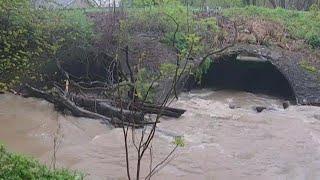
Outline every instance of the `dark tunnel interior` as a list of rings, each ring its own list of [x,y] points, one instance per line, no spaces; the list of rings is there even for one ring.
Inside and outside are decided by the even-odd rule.
[[[293,91],[289,83],[282,73],[273,65],[269,62],[245,61],[240,61],[235,59],[233,60],[221,60],[213,62],[210,67],[206,74],[202,75],[201,84],[200,84],[202,88],[227,89],[232,89],[245,91],[255,93],[261,93],[279,97],[285,98],[289,100],[293,100],[295,96]]]

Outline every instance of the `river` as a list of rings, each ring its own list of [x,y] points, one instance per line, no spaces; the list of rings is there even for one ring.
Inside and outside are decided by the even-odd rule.
[[[195,179],[242,180],[280,180],[284,179],[297,180],[307,180],[320,179],[320,108],[309,106],[291,106],[287,109],[282,108],[283,99],[270,96],[237,91],[225,90],[216,91],[204,89],[181,94],[180,99],[172,103],[171,106],[187,109],[186,113],[178,119],[168,118],[162,118],[153,144],[154,164],[167,155],[173,147],[172,141],[174,136],[179,135],[183,136],[185,146],[178,149],[169,163],[155,175],[153,179],[176,179],[191,180]],[[0,96],[0,139],[10,150],[32,156],[52,167],[53,144],[55,136],[57,140],[56,162],[58,166],[86,172],[86,179],[126,179],[124,147],[122,129],[112,129],[96,120],[64,116],[54,111],[53,105],[42,100],[30,98],[26,99],[18,96],[6,94]],[[253,106],[265,106],[269,108],[259,114],[253,110]],[[149,154],[144,158],[143,173],[147,171],[149,164]],[[132,150],[129,157],[132,162],[135,158],[135,154]],[[240,108],[230,109],[228,104],[232,104]],[[133,149],[132,143],[129,149]]]

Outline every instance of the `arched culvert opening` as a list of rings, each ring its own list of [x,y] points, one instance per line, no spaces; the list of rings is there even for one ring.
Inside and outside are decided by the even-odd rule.
[[[289,83],[283,74],[272,64],[268,61],[264,61],[250,58],[246,59],[242,58],[238,60],[234,58],[232,59],[227,59],[217,60],[212,63],[206,73],[202,77],[200,86],[203,88],[226,89],[232,89],[250,92],[255,93],[261,93],[284,98],[290,100],[294,100],[295,96],[293,91]]]

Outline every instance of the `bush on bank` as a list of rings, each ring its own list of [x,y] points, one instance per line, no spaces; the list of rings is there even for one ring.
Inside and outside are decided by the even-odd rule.
[[[80,173],[73,172],[65,169],[52,170],[45,166],[40,164],[39,162],[31,158],[20,155],[13,153],[8,152],[4,147],[5,146],[0,145],[0,180],[26,180],[24,179],[33,180],[49,179],[52,180],[80,180],[85,177]]]
[[[66,52],[75,53],[71,49],[87,46],[89,41],[92,36],[91,24],[87,20],[86,15],[81,11],[53,11],[38,9],[32,9],[29,0],[2,0],[0,3],[0,84],[0,90],[6,90],[17,85],[22,81],[35,80],[39,81],[43,80],[44,76],[48,72],[43,72],[43,67],[48,66],[56,58],[62,58],[66,56]],[[54,67],[46,67],[49,69]]]

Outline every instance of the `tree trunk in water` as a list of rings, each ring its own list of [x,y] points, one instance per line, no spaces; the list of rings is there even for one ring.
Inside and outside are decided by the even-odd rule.
[[[52,91],[48,92],[43,91],[32,87],[27,84],[26,87],[27,92],[22,96],[27,97],[34,97],[44,99],[52,103],[60,109],[66,109],[70,111],[74,116],[82,117],[86,117],[90,118],[103,120],[105,123],[115,125],[113,126],[120,127],[126,125],[137,127],[142,127],[145,125],[155,123],[149,121],[144,118],[145,114],[160,114],[165,116],[179,118],[186,110],[167,107],[162,107],[161,105],[140,103],[141,102],[130,102],[132,103],[124,102],[118,103],[112,100],[108,99],[96,99],[78,95],[68,94],[58,87]]]

